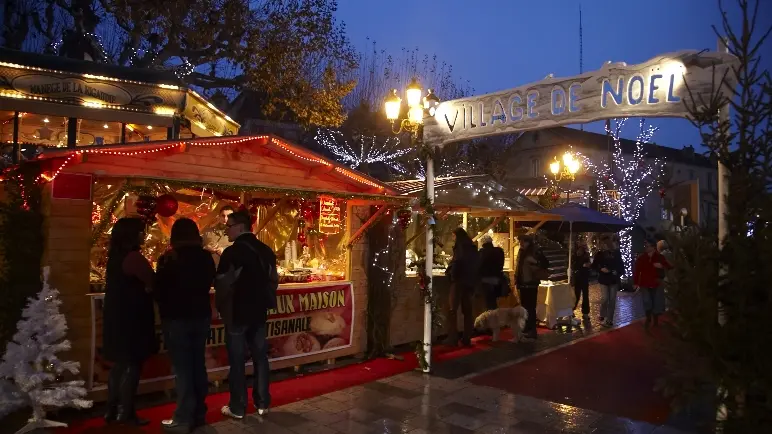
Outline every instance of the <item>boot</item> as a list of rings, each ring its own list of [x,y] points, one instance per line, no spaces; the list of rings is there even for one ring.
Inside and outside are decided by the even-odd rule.
[[[109,405],[104,417],[106,423],[109,424],[115,423],[117,419],[118,411],[117,406],[115,405]]]
[[[651,312],[646,312],[646,318],[645,322],[644,327],[648,330],[650,326],[652,318],[652,316]]]
[[[657,314],[653,315],[653,325],[654,327],[658,327],[659,323],[659,316],[660,315]]]
[[[119,406],[118,412],[116,417],[116,421],[121,424],[130,426],[134,426],[138,427],[148,425],[149,421],[148,420],[139,418],[133,408],[127,408],[123,406]]]

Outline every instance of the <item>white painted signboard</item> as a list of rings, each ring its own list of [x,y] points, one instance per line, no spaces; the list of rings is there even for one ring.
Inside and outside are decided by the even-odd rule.
[[[427,116],[424,120],[424,142],[435,147],[456,141],[571,124],[582,123],[617,117],[688,117],[687,104],[709,102],[725,76],[725,86],[735,88],[735,81],[732,67],[738,65],[737,58],[727,53],[683,51],[659,56],[641,64],[608,63],[597,71],[566,78],[549,78],[539,82],[500,92],[442,102],[433,117]]]

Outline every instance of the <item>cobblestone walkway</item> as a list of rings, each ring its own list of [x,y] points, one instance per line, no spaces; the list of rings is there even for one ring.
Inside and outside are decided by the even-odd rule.
[[[294,434],[316,433],[321,434],[345,433],[352,434],[408,433],[413,434],[435,433],[442,434],[542,434],[573,433],[613,434],[626,433],[651,434],[675,434],[681,431],[615,417],[573,407],[506,393],[497,389],[475,385],[459,380],[451,380],[412,372],[277,408],[265,418],[253,414],[240,421],[224,421],[201,429],[196,433],[239,434],[243,433]]]
[[[393,433],[522,434],[586,433],[603,434],[631,433],[644,434],[664,434],[681,432],[668,427],[661,427],[569,406],[511,394],[500,390],[468,383],[464,378],[600,332],[599,313],[600,292],[596,285],[591,290],[591,319],[580,327],[541,335],[537,342],[530,344],[514,344],[504,343],[500,346],[468,356],[436,365],[434,374],[430,376],[412,372],[277,408],[264,419],[252,414],[241,421],[226,420],[201,429],[196,433],[227,434],[256,433],[277,434],[334,433],[367,434]],[[627,324],[643,316],[639,295],[619,292],[615,321],[617,325]]]

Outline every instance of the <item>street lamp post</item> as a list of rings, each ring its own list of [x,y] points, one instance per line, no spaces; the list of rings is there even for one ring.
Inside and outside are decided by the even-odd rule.
[[[394,88],[385,101],[385,110],[387,119],[391,121],[393,133],[397,135],[406,132],[410,133],[412,147],[417,148],[423,145],[423,120],[426,115],[434,116],[440,99],[429,89],[427,95],[422,99],[422,89],[417,79],[414,77],[406,89],[406,95],[408,110],[406,118],[399,120],[402,107],[402,100],[398,95],[398,91]],[[432,229],[433,221],[428,221],[426,227],[426,241],[425,272],[428,277],[425,283],[426,287],[424,313],[424,327],[423,346],[426,362],[423,370],[427,373],[431,371],[432,316],[431,297],[432,292],[433,246],[433,234]],[[426,164],[425,177],[428,206],[434,206],[434,171],[432,155],[428,153],[426,157]]]
[[[562,156],[562,161],[555,157],[554,160],[550,165],[550,170],[557,184],[564,179],[569,180],[569,186],[567,193],[566,203],[570,202],[570,194],[571,184],[575,179],[576,174],[578,173],[581,167],[580,161],[576,158],[572,152],[568,151]]]
[[[566,151],[562,157],[562,161],[555,157],[553,162],[550,165],[550,170],[554,177],[556,184],[559,184],[562,179],[568,179],[569,185],[567,192],[566,203],[570,203],[570,198],[571,184],[574,180],[581,167],[581,163],[574,155],[571,151]],[[572,282],[571,274],[572,276],[572,257],[573,233],[570,229],[569,236],[568,267],[567,272],[568,282],[570,286]],[[572,222],[569,222],[569,226],[572,230]]]

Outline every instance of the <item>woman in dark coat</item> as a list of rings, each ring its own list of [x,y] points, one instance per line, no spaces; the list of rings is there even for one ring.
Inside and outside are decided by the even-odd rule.
[[[113,227],[108,255],[103,315],[103,356],[113,363],[108,379],[107,422],[118,422],[133,425],[144,425],[148,422],[138,418],[135,411],[135,397],[142,365],[145,360],[157,351],[158,347],[156,338],[153,300],[150,294],[154,275],[151,265],[140,252],[140,248],[144,241],[145,231],[145,223],[137,218],[121,218]]]
[[[162,421],[162,426],[166,431],[188,433],[197,427],[205,424],[206,405],[205,401],[208,391],[208,378],[206,368],[205,351],[210,332],[211,312],[210,291],[216,271],[213,256],[202,246],[202,239],[195,221],[180,217],[173,225],[171,231],[171,250],[164,254],[158,261],[154,294],[158,303],[165,341],[176,377],[177,407],[172,419]]]
[[[472,296],[478,281],[478,250],[471,239],[463,228],[457,228],[454,232],[455,243],[453,249],[453,257],[446,273],[450,278],[451,282],[449,302],[448,325],[449,329],[448,344],[453,346],[458,345],[457,312],[460,306],[464,319],[464,327],[463,336],[461,340],[463,345],[471,345],[471,337],[474,321],[472,317]]]

